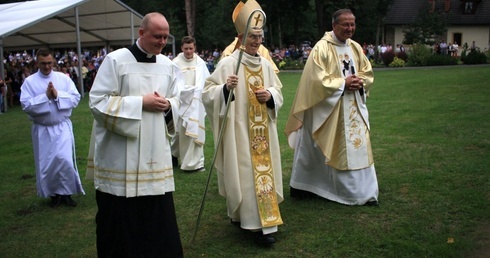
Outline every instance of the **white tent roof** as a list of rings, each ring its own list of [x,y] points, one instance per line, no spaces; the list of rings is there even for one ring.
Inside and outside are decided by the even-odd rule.
[[[138,29],[143,16],[135,11],[119,0],[35,0],[23,2],[4,4],[0,4],[0,60],[4,59],[3,55],[4,49],[10,51],[32,49],[36,49],[40,47],[57,48],[76,48],[79,56],[83,47],[98,46],[120,46],[131,45],[138,36]],[[4,63],[0,61],[0,77],[3,78]],[[175,38],[170,34],[173,51],[175,56]],[[79,76],[79,86],[83,97],[82,80]],[[78,68],[81,69],[81,61]]]
[[[15,3],[5,4],[0,5],[0,45],[9,50],[21,50],[43,46],[52,48],[71,47],[77,47],[77,34],[76,30],[77,18],[76,12],[78,11],[78,16],[80,39],[80,43],[84,46],[130,45],[137,36],[137,32],[142,16],[118,0],[38,0]]]

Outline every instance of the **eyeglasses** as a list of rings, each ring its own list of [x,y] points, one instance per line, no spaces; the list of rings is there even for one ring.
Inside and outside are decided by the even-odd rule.
[[[46,65],[50,66],[54,63],[52,62],[40,62],[41,67],[42,66],[46,66]]]
[[[248,37],[249,39],[256,40],[263,40],[263,36],[260,34],[249,34]]]
[[[341,24],[337,23],[339,25],[344,28],[348,28],[351,27],[355,28],[356,26],[356,24],[354,23],[345,23]]]

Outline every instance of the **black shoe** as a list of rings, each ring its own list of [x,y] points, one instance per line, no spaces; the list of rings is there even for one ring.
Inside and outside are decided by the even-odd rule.
[[[178,158],[174,156],[172,156],[172,163],[173,167],[177,168],[179,166],[178,162]]]
[[[77,203],[72,199],[70,195],[65,195],[61,198],[63,202],[63,203],[68,206],[75,207],[77,206]]]
[[[234,221],[231,219],[230,218],[230,223],[235,226],[240,227],[241,227],[241,225],[240,221]]]
[[[379,206],[379,202],[377,201],[369,201],[363,205],[367,206]]]
[[[55,208],[59,206],[60,206],[61,202],[61,196],[59,195],[55,195],[57,196],[50,196],[51,200],[50,206],[53,208]]]
[[[255,235],[254,240],[256,244],[263,246],[270,246],[277,242],[276,238],[270,234],[266,234],[265,236],[262,232],[257,232]]]
[[[303,199],[311,199],[315,197],[316,195],[316,194],[306,191],[298,189],[296,189],[292,187],[290,187],[290,195],[292,198]]]

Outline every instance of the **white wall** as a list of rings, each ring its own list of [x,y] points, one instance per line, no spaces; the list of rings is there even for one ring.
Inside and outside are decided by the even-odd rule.
[[[461,48],[462,50],[462,46],[465,42],[468,44],[469,48],[474,40],[477,47],[479,47],[481,51],[488,50],[489,48],[490,30],[490,26],[474,26],[470,27],[456,26],[448,27],[447,36],[446,42],[452,42],[454,33],[462,33]]]
[[[462,42],[460,46],[459,51],[461,54],[462,46],[467,41],[469,48],[474,40],[477,46],[482,51],[490,49],[490,26],[470,26],[466,27],[462,26],[452,26],[447,28],[447,35],[446,42],[453,42],[453,33],[462,33]],[[404,38],[403,28],[404,27],[400,26],[395,27],[394,39],[393,46],[402,42]]]

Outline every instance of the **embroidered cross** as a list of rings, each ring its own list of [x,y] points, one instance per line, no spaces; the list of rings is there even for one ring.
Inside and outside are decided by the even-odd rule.
[[[254,18],[256,22],[255,26],[257,26],[260,21],[262,21],[261,17],[260,19],[261,14],[260,13],[255,17]]]
[[[151,169],[153,165],[157,163],[158,162],[153,162],[153,159],[151,159],[150,162],[146,163],[150,166]]]

